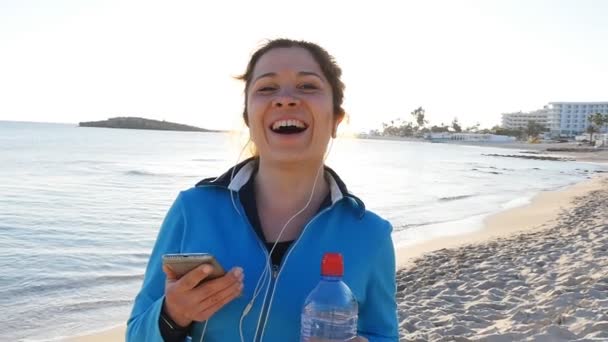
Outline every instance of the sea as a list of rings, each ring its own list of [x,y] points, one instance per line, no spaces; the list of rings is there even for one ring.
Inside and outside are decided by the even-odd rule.
[[[98,331],[125,324],[130,312],[133,299],[140,288],[148,257],[164,215],[180,191],[191,187],[200,179],[219,175],[237,162],[243,141],[237,134],[85,128],[72,124],[55,124],[0,121],[0,307],[0,341],[46,341]],[[607,169],[602,164],[495,157],[486,154],[522,154],[519,150],[418,142],[340,138],[333,145],[327,162],[343,179],[351,192],[360,197],[369,209],[390,220],[394,227],[393,239],[397,246],[406,246],[436,237],[472,232],[481,228],[484,217],[504,210],[527,204],[534,195],[542,191],[560,189],[590,177],[594,172]]]

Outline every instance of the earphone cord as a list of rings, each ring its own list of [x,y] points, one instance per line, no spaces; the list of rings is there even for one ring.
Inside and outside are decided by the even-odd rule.
[[[241,315],[239,323],[239,331],[241,342],[244,342],[242,326],[245,317],[249,312],[263,288],[259,285],[267,283],[265,280],[268,276],[268,280],[270,286],[271,280],[270,258],[288,225],[299,215],[307,209],[313,199],[319,175],[324,167],[325,162],[333,146],[333,139],[330,139],[330,146],[321,163],[316,173],[312,189],[306,205],[289,219],[282,228],[266,258],[264,270],[257,282],[251,301],[246,306]],[[240,152],[231,173],[230,184],[234,178],[236,168],[245,149],[251,140],[249,139]],[[234,191],[230,190],[230,196],[233,207],[238,214],[242,217],[241,213],[236,206],[234,198]],[[270,312],[276,288],[276,282],[273,288],[268,307],[267,312]],[[256,325],[256,330],[254,336],[254,341],[258,334],[263,312],[261,312]],[[207,329],[208,319],[204,325],[199,342],[202,342]],[[268,320],[268,315],[266,315],[262,329],[262,335],[259,340],[263,337]],[[262,310],[263,311],[263,307],[266,302],[270,287],[269,285],[266,289],[263,301]],[[291,254],[291,250],[285,258],[285,263]],[[299,241],[296,241],[295,247]]]
[[[290,218],[285,224],[281,230],[268,255],[266,261],[266,266],[262,274],[259,279],[251,301],[246,307],[240,319],[239,328],[241,335],[241,342],[244,342],[242,331],[242,323],[245,316],[247,315],[261,291],[261,286],[258,290],[258,285],[260,285],[260,281],[268,276],[269,285],[271,283],[270,258],[276,246],[289,223],[308,208],[314,196],[318,179],[324,167],[325,162],[333,146],[333,139],[331,139],[330,146],[325,155],[317,171],[310,196],[305,206]],[[275,283],[268,308],[266,312],[270,312],[276,287],[276,283]],[[262,313],[261,311],[256,328],[254,339],[258,335],[260,324],[262,317]],[[270,290],[270,286],[267,286],[263,300],[262,310],[268,296],[268,291]],[[268,315],[266,315],[262,329],[262,335],[260,341],[263,336],[268,320]],[[284,265],[293,249],[292,247],[288,255],[287,255],[283,263]],[[293,247],[295,247],[299,241],[298,239]]]
[[[203,342],[204,335],[205,335],[208,322],[210,318],[206,320],[204,324],[203,330],[201,334],[201,336],[199,342]]]
[[[314,193],[317,180],[319,176],[320,172],[324,167],[325,162],[330,153],[333,146],[333,139],[331,139],[329,148],[323,159],[323,160],[315,178],[315,183],[312,188],[311,195],[308,202],[304,208],[293,217],[295,217],[305,210],[311,202]],[[270,298],[268,306],[267,313],[262,326],[262,330],[260,340],[263,338],[272,306],[276,288],[276,281],[275,281]],[[289,252],[285,257],[283,261],[283,265],[285,265],[291,254],[301,239],[298,238],[295,243],[292,247]],[[279,274],[277,276],[277,280],[280,275],[281,270],[279,270]],[[264,298],[264,304],[266,301],[266,294]],[[300,236],[305,232],[303,230]]]

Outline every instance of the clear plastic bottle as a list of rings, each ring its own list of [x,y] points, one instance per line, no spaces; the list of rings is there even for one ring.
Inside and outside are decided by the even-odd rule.
[[[324,341],[348,341],[357,337],[358,304],[349,287],[342,281],[343,273],[343,262],[342,255],[337,253],[326,253],[323,258],[321,268],[321,280],[308,296],[304,304],[301,319],[301,342]]]

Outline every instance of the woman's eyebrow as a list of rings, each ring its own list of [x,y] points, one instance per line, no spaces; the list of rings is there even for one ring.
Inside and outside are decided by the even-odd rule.
[[[302,71],[297,74],[300,76],[314,76],[322,80],[324,79],[318,74],[314,72],[313,72]]]
[[[314,76],[320,79],[321,80],[323,80],[323,78],[318,74],[314,72],[304,71],[300,71],[299,73],[298,71],[298,76]],[[268,72],[256,77],[252,83],[254,83],[258,81],[259,79],[267,77],[273,77],[277,76],[277,73],[273,72]]]
[[[277,74],[273,72],[268,72],[270,73],[266,73],[261,75],[254,79],[253,83],[257,82],[259,79],[267,77],[273,77],[277,75]]]

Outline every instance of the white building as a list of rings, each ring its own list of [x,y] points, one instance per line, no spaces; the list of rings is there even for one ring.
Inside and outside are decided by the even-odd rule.
[[[583,134],[576,136],[575,139],[578,142],[587,142],[591,141],[591,137],[593,140],[592,145],[596,146],[597,147],[608,147],[608,133],[600,134],[599,133],[593,134],[593,138],[590,133],[584,133]]]
[[[547,124],[550,130],[551,136],[568,136],[572,137],[585,132],[589,125],[588,116],[597,113],[608,114],[608,102],[552,102],[546,107],[548,111],[548,115]],[[601,131],[606,131],[602,126]]]
[[[468,133],[462,133],[442,132],[440,133],[430,133],[425,137],[433,142],[484,142],[495,143],[514,142],[516,137],[498,135],[490,134]]]
[[[502,113],[502,127],[506,129],[520,129],[528,127],[528,121],[533,121],[543,126],[548,128],[547,124],[548,120],[548,110],[546,105],[545,108],[529,112]]]

